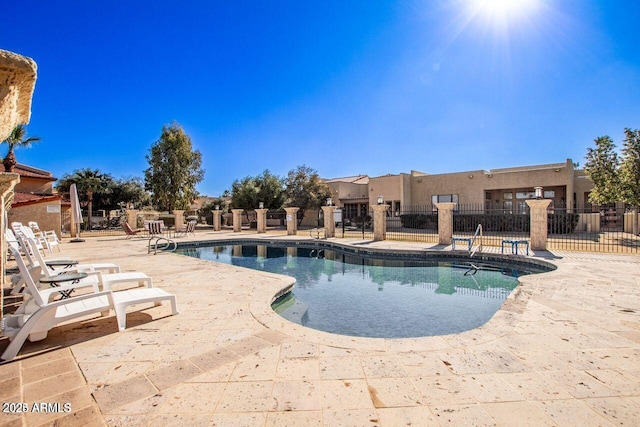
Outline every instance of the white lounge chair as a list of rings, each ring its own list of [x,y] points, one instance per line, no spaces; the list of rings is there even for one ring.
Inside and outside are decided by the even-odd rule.
[[[137,282],[139,286],[145,286],[152,288],[153,286],[151,277],[141,272],[132,272],[104,273],[93,268],[91,264],[80,264],[73,266],[71,265],[61,272],[70,272],[75,271],[87,273],[91,275],[85,279],[81,279],[78,283],[88,285],[93,282],[97,282],[99,288],[103,290],[112,290],[113,285],[121,283],[132,282]],[[47,260],[43,258],[39,251],[34,251],[35,261],[39,266],[43,276],[50,278],[54,277],[60,273],[52,269],[47,264]],[[31,246],[33,252],[35,243],[33,239],[26,239],[27,244]],[[64,287],[67,288],[73,288],[73,283]]]
[[[37,248],[43,252],[47,251],[52,254],[52,251],[48,241],[44,238],[35,236],[34,232],[30,228],[25,226],[19,222],[13,222],[11,225],[16,237],[20,240],[28,238],[33,238],[37,243]]]
[[[119,332],[126,328],[126,308],[131,305],[150,302],[159,303],[164,300],[170,300],[172,307],[172,314],[178,314],[176,296],[158,288],[133,289],[121,292],[104,291],[91,293],[49,303],[48,298],[44,297],[29,273],[24,262],[15,248],[9,248],[16,258],[20,272],[24,275],[29,294],[25,296],[25,301],[14,314],[6,315],[2,333],[12,341],[0,357],[3,361],[13,359],[18,353],[26,340],[35,341],[43,340],[47,337],[48,331],[58,324],[68,320],[100,312],[104,315],[109,309],[113,308],[116,314]]]
[[[28,221],[28,225],[34,233],[36,237],[43,238],[47,240],[52,248],[55,247],[60,251],[59,245],[60,241],[55,231],[53,230],[45,231],[41,230],[37,222],[33,221]]]
[[[71,264],[75,263],[77,264],[66,268],[72,268],[81,271],[100,271],[104,273],[120,273],[121,269],[118,265],[111,263],[92,263],[78,264],[74,261],[67,258],[45,258],[43,254],[39,259],[33,259],[38,257],[34,254],[39,251],[33,251],[34,244],[37,248],[37,242],[33,238],[31,246],[27,246],[24,239],[22,239],[23,250],[29,262],[33,263],[43,259],[47,263],[53,263],[64,264],[65,261],[69,261]]]

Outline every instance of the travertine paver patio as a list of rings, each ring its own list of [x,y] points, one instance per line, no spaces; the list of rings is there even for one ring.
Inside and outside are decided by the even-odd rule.
[[[110,260],[129,270],[143,270],[153,277],[155,285],[177,294],[181,314],[171,317],[169,306],[136,308],[128,316],[128,330],[118,334],[114,316],[71,323],[53,330],[45,341],[26,344],[16,361],[0,365],[0,394],[3,402],[71,403],[71,413],[0,414],[0,425],[84,425],[134,426],[139,425],[301,426],[492,425],[639,425],[640,415],[640,257],[571,253],[544,253],[559,269],[553,272],[520,278],[522,283],[493,318],[481,328],[458,335],[396,340],[343,337],[315,331],[287,322],[271,311],[269,304],[275,293],[292,282],[291,278],[170,254],[147,255],[146,240],[125,240],[119,237],[102,237],[79,244],[63,243],[63,254],[86,261]],[[428,244],[352,241],[366,247],[426,249]],[[237,238],[239,234],[202,232],[195,239]],[[266,237],[243,233],[242,237]],[[269,239],[281,239],[285,236],[265,236]]]

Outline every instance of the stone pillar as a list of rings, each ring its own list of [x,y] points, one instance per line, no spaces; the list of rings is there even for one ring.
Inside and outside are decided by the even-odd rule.
[[[242,209],[232,209],[233,219],[233,231],[236,232],[241,232],[242,226],[242,213],[245,211]]]
[[[127,210],[126,213],[127,213],[127,217],[126,221],[129,226],[133,229],[137,229],[137,216],[139,212],[139,210]]]
[[[214,210],[212,211],[213,217],[213,230],[216,231],[220,231],[221,229],[221,221],[222,211],[218,210]]]
[[[17,124],[26,124],[30,121],[32,97],[35,85],[37,74],[37,67],[35,62],[30,58],[15,53],[0,49],[0,141],[5,141]],[[4,170],[1,166],[0,169]]]
[[[324,221],[325,237],[327,238],[331,238],[335,236],[335,225],[334,214],[336,207],[334,206],[322,206],[322,209],[324,217]]]
[[[386,239],[386,213],[390,206],[386,204],[381,205],[372,205],[371,207],[373,211],[373,223],[374,237],[374,241],[382,241]]]
[[[36,63],[30,58],[0,49],[0,141],[4,141],[18,124],[26,124],[30,121],[32,99],[37,73]],[[8,224],[5,223],[5,214],[10,207],[15,185],[21,181],[19,175],[14,173],[0,173],[0,289],[4,288],[5,278],[4,274],[7,250],[4,231]],[[0,292],[0,309],[4,318],[4,311],[3,292]],[[0,164],[0,171],[4,169]]]
[[[175,217],[174,221],[174,225],[176,230],[181,228],[183,227],[185,222],[184,218],[184,214],[185,210],[175,210],[171,213],[173,213]]]
[[[290,207],[285,209],[286,213],[287,235],[297,235],[297,213],[299,209],[298,207]]]
[[[548,227],[548,207],[552,201],[547,199],[543,199],[541,200],[526,200],[527,205],[530,207],[530,230],[531,250],[546,250]]]
[[[438,210],[438,229],[439,239],[438,243],[442,245],[449,245],[452,243],[453,231],[453,211],[457,203],[436,203],[435,205]]]
[[[266,214],[268,210],[269,209],[255,209],[255,210],[257,217],[257,233],[266,233]]]
[[[20,182],[20,176],[15,173],[0,173],[0,273],[0,289],[3,289],[5,274],[7,247],[5,237],[5,231],[4,231],[9,224],[5,224],[5,217],[4,213],[10,208],[13,195],[13,190],[16,184]],[[0,292],[0,310],[2,310],[2,298],[3,292]]]

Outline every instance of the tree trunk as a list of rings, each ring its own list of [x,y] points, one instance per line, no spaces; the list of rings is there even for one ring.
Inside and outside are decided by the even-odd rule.
[[[92,200],[93,192],[91,191],[87,191],[88,205],[88,231],[91,231],[92,227],[92,221],[91,223],[92,217]]]
[[[13,147],[10,147],[10,148],[6,156],[3,161],[5,172],[13,172],[14,168],[17,163],[17,161],[14,152]]]

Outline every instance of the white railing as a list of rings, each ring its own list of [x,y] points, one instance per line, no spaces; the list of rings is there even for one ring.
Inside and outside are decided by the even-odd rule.
[[[326,230],[323,228],[314,228],[309,231],[310,237],[314,238],[315,239],[326,239]]]
[[[469,248],[469,253],[470,257],[474,256],[476,252],[481,251],[482,251],[482,236],[483,238],[482,229],[482,225],[480,224],[479,223],[474,234],[471,241]],[[474,247],[474,245],[478,237],[479,237],[479,243],[477,247]]]

